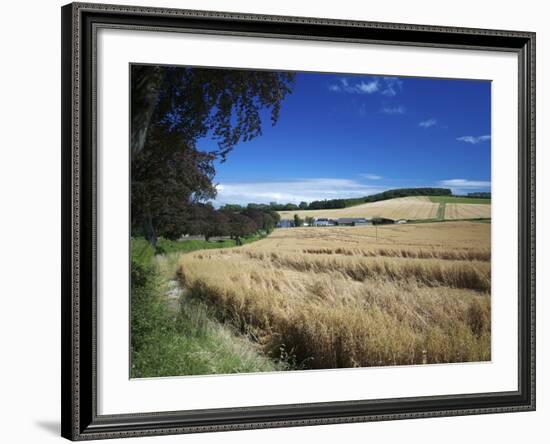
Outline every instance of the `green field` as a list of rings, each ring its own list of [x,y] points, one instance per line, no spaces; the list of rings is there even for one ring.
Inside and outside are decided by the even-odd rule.
[[[468,197],[446,196],[429,196],[430,201],[435,203],[468,204],[491,204],[491,198],[474,198]]]
[[[180,252],[187,253],[202,249],[214,249],[234,247],[238,245],[234,239],[228,239],[211,241],[201,240],[187,240],[173,241],[166,239],[159,239],[157,245],[157,254],[167,254]],[[264,237],[264,235],[253,235],[240,238],[242,245],[256,241]]]

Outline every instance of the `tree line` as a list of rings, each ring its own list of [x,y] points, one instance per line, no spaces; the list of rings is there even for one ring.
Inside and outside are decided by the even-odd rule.
[[[490,199],[491,199],[491,192],[469,192],[471,193],[467,193],[467,197],[475,198]]]
[[[200,235],[204,236],[206,241],[213,237],[224,237],[228,236],[236,241],[237,245],[241,245],[241,238],[261,232],[268,234],[275,228],[280,219],[279,214],[275,212],[252,209],[244,209],[240,211],[228,209],[214,209],[211,204],[196,204],[190,208],[189,219],[189,224],[178,227],[187,234],[192,235]]]
[[[450,189],[444,188],[424,187],[419,188],[402,188],[389,190],[369,196],[364,199],[364,202],[373,202],[390,199],[401,197],[418,196],[451,196],[452,192]]]
[[[246,208],[252,208],[264,210],[279,211],[313,210],[326,209],[335,209],[344,208],[361,204],[391,199],[394,198],[412,196],[439,196],[452,195],[452,190],[444,188],[423,187],[421,188],[404,188],[388,190],[383,192],[364,197],[356,198],[333,199],[317,200],[310,202],[303,201],[298,204],[291,203],[281,204],[276,202],[272,202],[268,204],[263,204],[249,203],[246,207],[239,205],[225,205],[226,208],[231,208],[239,210]]]

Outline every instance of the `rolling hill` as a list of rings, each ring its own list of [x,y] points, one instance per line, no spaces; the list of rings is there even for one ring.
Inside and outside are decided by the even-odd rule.
[[[410,196],[357,205],[351,207],[334,209],[283,211],[278,212],[282,219],[292,219],[296,213],[300,218],[311,217],[319,217],[335,219],[343,217],[363,217],[367,218],[380,217],[392,219],[424,220],[431,219],[468,219],[491,218],[491,203],[451,203],[436,201],[429,196]]]

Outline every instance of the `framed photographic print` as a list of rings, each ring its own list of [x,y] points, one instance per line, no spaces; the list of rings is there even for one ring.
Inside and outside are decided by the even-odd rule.
[[[535,34],[524,32],[73,3],[62,7],[62,436],[75,440],[522,411],[535,409]]]

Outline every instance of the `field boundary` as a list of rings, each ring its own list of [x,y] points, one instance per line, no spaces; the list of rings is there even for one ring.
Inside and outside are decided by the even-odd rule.
[[[476,204],[491,205],[491,198],[481,198],[458,196],[428,196],[431,202],[436,203],[440,203],[463,204]]]
[[[437,214],[437,219],[442,220],[446,219],[445,218],[445,216],[446,202],[441,202],[439,205],[438,211]]]

